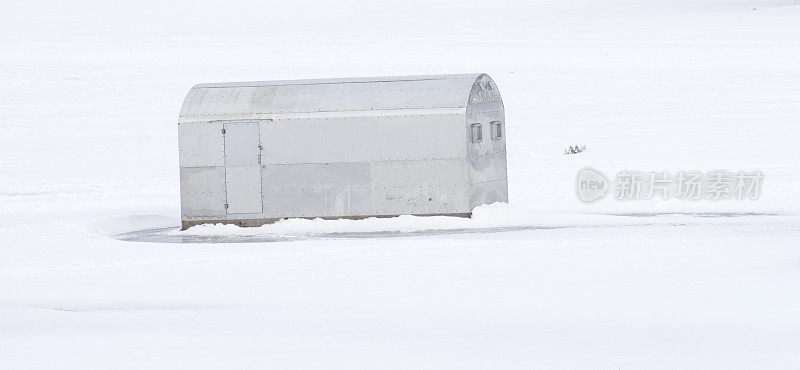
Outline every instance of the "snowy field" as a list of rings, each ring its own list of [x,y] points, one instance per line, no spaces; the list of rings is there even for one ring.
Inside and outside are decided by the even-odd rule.
[[[20,2],[4,4],[0,36],[0,368],[363,368],[800,369],[800,60],[800,3],[795,0],[568,1],[320,2],[303,0],[270,4],[263,2]],[[179,233],[177,115],[185,94],[197,82],[487,72],[500,88],[506,107],[510,203],[478,207],[473,219],[403,217],[354,221],[290,220],[256,229],[204,225]],[[763,171],[764,181],[759,200],[690,201],[672,200],[579,202],[575,194],[575,173],[587,165],[613,176],[618,171]],[[566,146],[587,145],[584,154],[562,155]]]

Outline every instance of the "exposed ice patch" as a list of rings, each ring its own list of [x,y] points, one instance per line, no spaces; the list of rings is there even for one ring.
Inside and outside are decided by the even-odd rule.
[[[572,228],[595,228],[645,226],[681,226],[712,223],[717,224],[735,224],[772,222],[785,216],[769,213],[684,213],[674,212],[652,213],[618,213],[606,214],[584,213],[545,213],[537,214],[503,203],[495,203],[474,208],[471,218],[443,216],[418,216],[406,215],[384,218],[373,217],[359,220],[343,219],[311,219],[291,218],[258,227],[244,227],[228,224],[207,224],[195,226],[181,231],[173,218],[151,218],[140,216],[130,220],[126,218],[110,223],[114,230],[128,229],[124,231],[106,234],[121,240],[151,242],[201,243],[279,242],[323,238],[380,238],[384,237],[465,233],[485,233]],[[141,227],[148,222],[152,222],[155,227]]]

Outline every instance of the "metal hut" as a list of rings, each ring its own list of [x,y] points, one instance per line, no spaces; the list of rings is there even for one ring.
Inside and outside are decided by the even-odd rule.
[[[508,200],[504,108],[496,83],[486,74],[446,75],[198,84],[189,91],[182,106],[178,123],[182,228],[205,223],[231,223],[243,226],[257,226],[283,218],[356,218],[404,215],[451,215],[468,217],[476,205]]]

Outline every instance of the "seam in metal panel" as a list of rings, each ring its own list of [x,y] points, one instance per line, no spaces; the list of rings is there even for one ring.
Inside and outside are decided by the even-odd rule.
[[[398,162],[413,162],[434,161],[438,161],[461,160],[470,158],[465,156],[459,156],[457,157],[426,158],[412,159],[380,159],[365,161],[347,161],[325,162],[288,162],[266,163],[262,163],[261,166],[263,167],[275,165],[279,165],[283,166],[285,165],[308,164],[329,164],[333,163],[340,164],[371,163]]]
[[[461,106],[453,106],[451,107],[429,108],[405,108],[383,109],[359,110],[322,111],[306,112],[240,112],[213,114],[204,114],[184,116],[179,117],[179,124],[184,123],[207,122],[237,120],[263,120],[270,119],[274,120],[283,119],[289,120],[315,118],[373,118],[407,116],[442,115],[462,115],[466,114],[465,107]],[[264,118],[252,117],[257,115],[270,116]],[[239,118],[242,116],[248,116],[248,118]]]
[[[499,178],[488,180],[483,181],[475,182],[470,183],[470,185],[477,185],[486,183],[490,183],[503,181],[507,181],[507,178],[505,177],[503,178]]]
[[[504,150],[500,150],[502,151],[487,152],[478,154],[470,155],[466,158],[476,158],[486,156],[498,156],[502,154],[506,154],[506,151]]]

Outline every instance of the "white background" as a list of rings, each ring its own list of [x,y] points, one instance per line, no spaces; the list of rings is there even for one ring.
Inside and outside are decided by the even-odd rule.
[[[361,1],[219,2],[16,2],[3,5],[0,35],[0,367],[142,368],[149,367],[592,368],[800,368],[800,171],[797,148],[800,137],[800,5],[795,1],[459,1],[365,2]],[[177,115],[184,96],[194,83],[206,82],[476,72],[490,73],[499,86],[506,105],[510,206],[481,207],[473,220],[405,218],[340,222],[292,220],[263,228],[200,227],[185,234],[206,237],[261,235],[282,241],[258,243],[164,243],[123,241],[113,237],[116,233],[177,226],[179,219]],[[579,203],[574,194],[575,174],[587,165],[613,176],[618,171],[761,170],[765,177],[760,201],[660,201]],[[564,156],[564,148],[586,144],[586,153]],[[163,241],[177,241],[182,234],[169,230]]]

